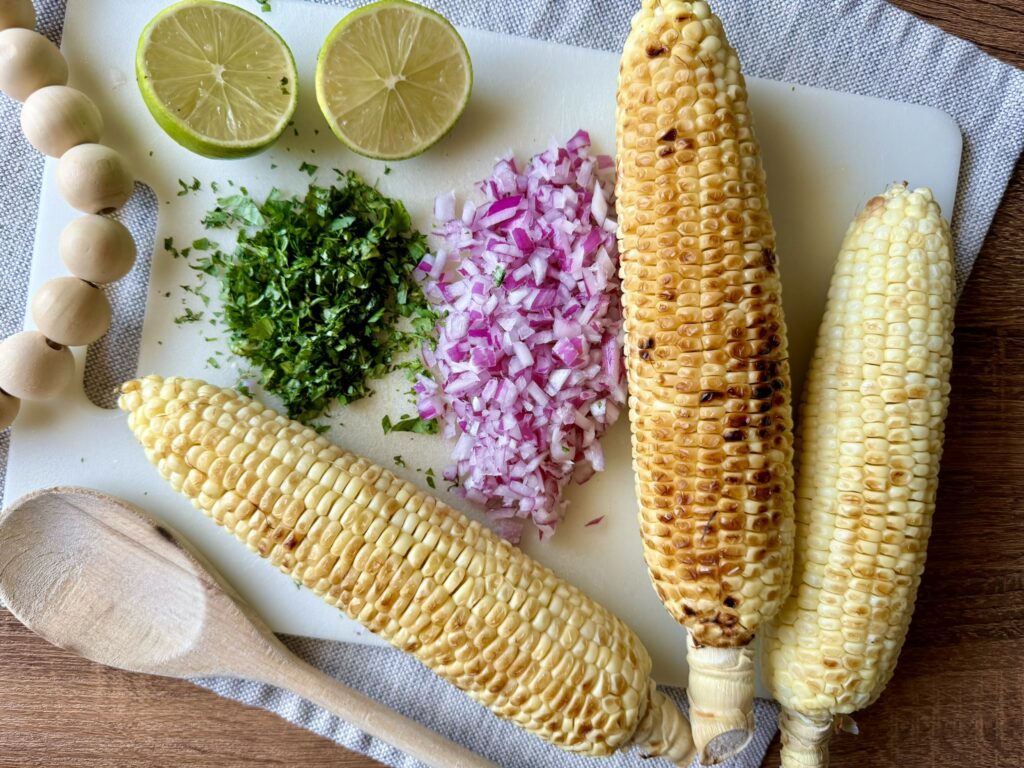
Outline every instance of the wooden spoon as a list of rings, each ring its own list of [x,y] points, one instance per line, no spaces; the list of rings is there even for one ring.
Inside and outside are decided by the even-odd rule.
[[[483,768],[491,763],[320,672],[288,651],[241,600],[178,535],[127,503],[91,489],[52,488],[24,496],[0,515],[0,598],[21,622],[48,641],[98,663],[130,671],[179,678],[218,676],[252,679],[284,688],[328,710],[359,729],[436,768]]]

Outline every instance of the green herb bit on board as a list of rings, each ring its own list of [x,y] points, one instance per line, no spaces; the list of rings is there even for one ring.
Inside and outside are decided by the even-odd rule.
[[[439,429],[437,419],[425,420],[418,416],[409,416],[404,414],[400,416],[398,421],[393,422],[389,416],[385,415],[382,419],[382,428],[385,434],[393,432],[409,432],[421,434],[436,434]]]
[[[181,179],[178,179],[179,191],[177,192],[177,196],[181,197],[193,192],[198,192],[201,188],[201,183],[197,178],[193,177],[191,184],[188,183]]]
[[[287,197],[275,190],[261,203],[242,193],[222,198],[203,220],[208,228],[236,228],[237,242],[233,252],[211,251],[194,264],[195,269],[219,278],[230,349],[255,365],[264,388],[281,398],[290,416],[306,422],[318,416],[335,399],[343,405],[373,393],[367,382],[395,370],[402,354],[432,338],[436,319],[413,275],[427,250],[424,236],[413,230],[408,211],[400,201],[387,198],[352,171],[338,174],[340,185],[328,188],[311,185],[304,197]],[[428,427],[414,428],[403,420],[392,428],[428,432]]]
[[[201,311],[197,312],[191,308],[186,308],[183,314],[173,319],[175,324],[180,325],[198,322],[202,320],[205,314]]]

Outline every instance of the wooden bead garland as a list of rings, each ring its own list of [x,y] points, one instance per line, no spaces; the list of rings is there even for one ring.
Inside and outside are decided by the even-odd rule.
[[[114,282],[125,276],[131,270],[136,258],[136,247],[131,235],[124,225],[113,219],[97,215],[86,215],[73,220],[62,232],[58,248],[61,259],[71,273],[82,280],[100,285]]]
[[[81,212],[97,214],[110,213],[123,206],[133,191],[134,181],[121,155],[114,150],[99,144],[81,144],[70,149],[62,155],[58,163],[57,176],[58,189],[67,202]]]
[[[93,343],[106,333],[111,323],[112,313],[109,301],[98,287],[75,277],[59,277],[47,281],[35,294],[31,307],[32,315],[38,329],[50,339],[65,346],[83,346]]]
[[[96,214],[113,212],[127,201],[134,188],[134,179],[122,155],[99,143],[103,119],[91,98],[67,86],[68,66],[57,46],[33,30],[36,16],[31,0],[0,0],[0,91],[25,104],[20,121],[26,140],[42,153],[59,159],[56,178],[61,195],[74,207],[88,214],[66,226],[59,243],[60,257],[74,276],[48,280],[35,295],[30,308],[38,330],[20,332],[0,342],[0,430],[9,426],[18,415],[21,400],[47,400],[60,394],[74,377],[75,363],[69,346],[85,346],[101,338],[109,328],[112,315],[110,304],[99,286],[125,277],[134,263],[137,250],[128,230],[121,223]]]
[[[23,331],[0,342],[0,390],[9,395],[24,400],[44,400],[52,398],[64,390],[74,374],[74,358],[69,348],[47,339],[40,331]]]
[[[103,124],[101,114],[90,98],[80,91],[66,86],[55,85],[42,88],[36,91],[26,99],[20,118],[22,131],[29,143],[40,152],[51,157],[60,158],[67,150],[82,144],[99,142]]]
[[[0,429],[3,429],[11,425],[17,416],[20,409],[20,400],[6,393],[0,392]]]
[[[19,28],[10,28],[0,32],[0,90],[17,101],[25,101],[33,92],[45,86],[66,84],[68,77],[67,64],[59,49],[49,40],[35,31]]]
[[[31,29],[35,27],[36,16],[34,7],[31,0],[0,0],[0,30],[14,27],[19,28]]]

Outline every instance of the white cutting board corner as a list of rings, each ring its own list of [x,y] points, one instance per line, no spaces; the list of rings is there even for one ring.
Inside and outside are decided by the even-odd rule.
[[[141,180],[153,187],[161,203],[139,372],[194,376],[231,386],[237,374],[205,365],[214,348],[202,339],[207,326],[175,326],[180,284],[194,282],[186,264],[163,253],[159,246],[168,235],[183,245],[205,234],[198,221],[213,201],[208,182],[234,180],[260,196],[273,185],[292,192],[303,191],[310,179],[297,168],[303,160],[325,168],[353,168],[387,194],[403,198],[420,229],[428,230],[434,194],[454,189],[467,193],[489,170],[494,157],[510,149],[523,159],[583,127],[589,130],[598,151],[610,152],[614,144],[614,94],[618,63],[617,55],[462,29],[474,63],[475,89],[469,108],[451,135],[422,158],[395,164],[386,176],[383,164],[352,156],[331,137],[312,98],[313,66],[321,41],[346,10],[297,0],[274,0],[272,12],[263,16],[290,43],[300,70],[301,99],[295,129],[267,153],[242,161],[213,161],[193,156],[169,140],[149,117],[134,85],[133,58],[137,35],[165,0],[69,0],[63,47],[70,64],[72,85],[86,91],[100,106],[108,123],[103,140],[127,154]],[[767,168],[781,260],[795,379],[800,382],[824,303],[832,262],[848,222],[865,201],[895,179],[932,187],[947,214],[952,208],[961,150],[959,131],[951,118],[933,109],[750,79],[751,102]],[[371,635],[267,565],[193,509],[158,477],[129,433],[122,413],[94,408],[78,387],[59,403],[27,404],[13,434],[6,490],[8,501],[36,488],[58,484],[94,486],[138,504],[188,536],[277,632],[369,642]],[[635,629],[653,655],[658,681],[679,684],[685,680],[684,635],[662,608],[648,582],[637,533],[626,418],[605,439],[609,471],[571,492],[570,516],[551,540],[541,543],[528,530],[526,550],[609,607]],[[379,418],[409,409],[383,382],[376,397],[341,411],[331,437],[344,447],[394,468],[393,456],[402,455],[409,466],[395,471],[423,486],[425,468],[443,469],[448,448],[438,437],[382,434]],[[44,281],[63,272],[55,248],[61,228],[76,215],[59,197],[53,183],[54,162],[47,161],[29,295]],[[177,198],[178,178],[202,180],[203,192]],[[439,478],[439,494],[463,510],[467,505],[445,493]],[[603,515],[601,524],[586,528],[585,523]],[[84,353],[77,351],[80,376]]]

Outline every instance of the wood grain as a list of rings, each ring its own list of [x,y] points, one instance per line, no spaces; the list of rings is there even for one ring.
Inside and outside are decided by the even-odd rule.
[[[59,648],[74,648],[79,655],[117,669],[184,679],[223,677],[258,681],[291,693],[318,706],[374,738],[381,739],[432,768],[499,768],[495,765],[418,722],[353,689],[295,656],[221,580],[201,562],[201,556],[141,510],[97,490],[64,487],[39,490],[11,504],[0,521],[0,598],[27,626]]]
[[[1020,768],[1024,761],[1024,575],[1024,297],[1024,167],[1019,165],[958,309],[953,392],[938,507],[928,563],[915,618],[896,676],[878,703],[858,715],[861,737],[839,736],[833,742],[833,768],[889,768],[893,766],[971,766],[975,768]],[[182,681],[141,677],[98,667],[45,644],[0,610],[0,764],[5,768],[32,768],[58,765],[79,768],[281,766],[313,768],[371,768],[378,764],[292,726],[272,714],[226,701]],[[897,4],[1019,66],[1024,66],[1024,0],[895,0]],[[778,766],[777,748],[773,748],[765,766]]]

